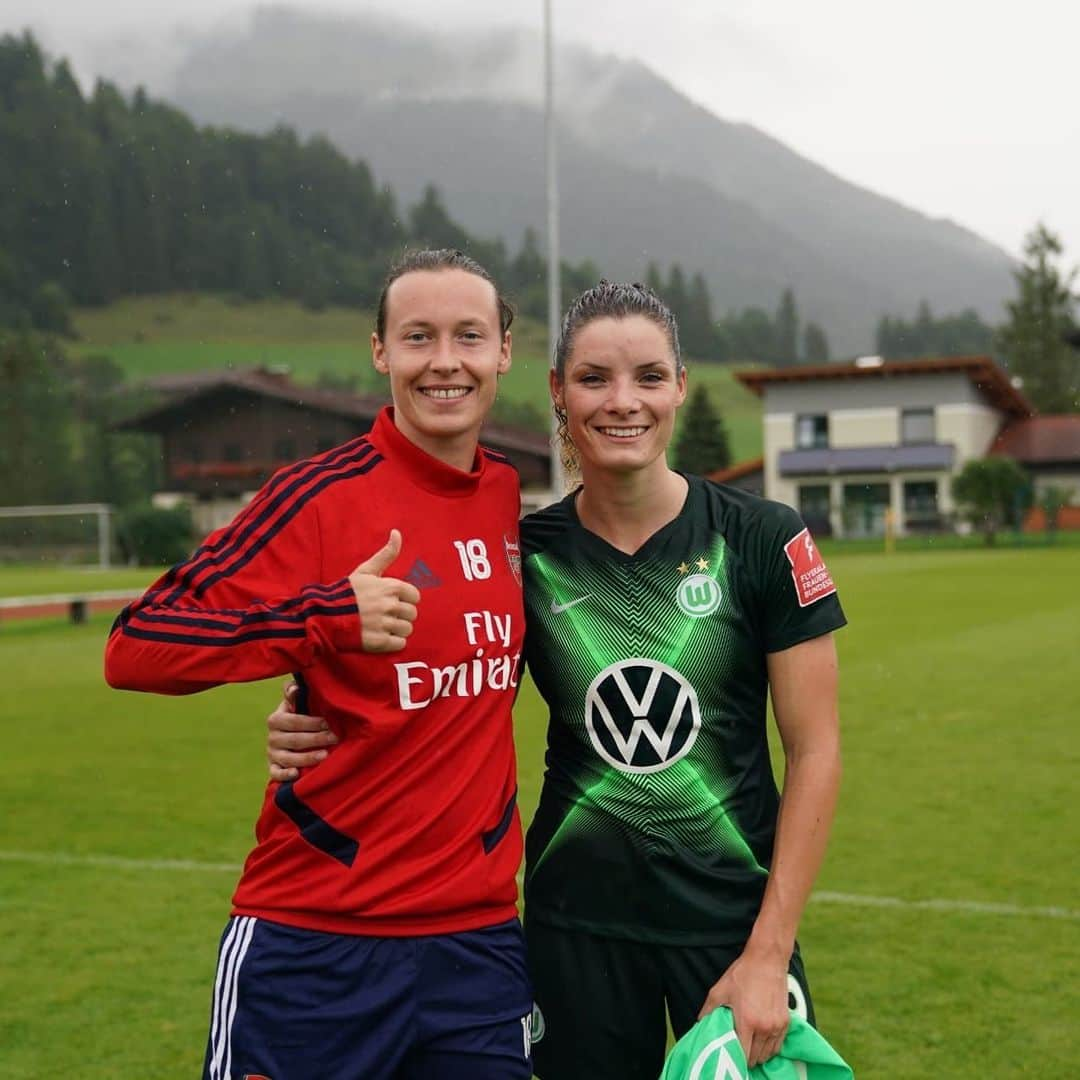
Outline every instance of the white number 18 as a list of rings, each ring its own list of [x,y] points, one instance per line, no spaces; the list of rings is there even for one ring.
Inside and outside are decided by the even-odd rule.
[[[465,542],[459,541],[454,541],[454,545],[457,550],[465,578],[469,581],[488,579],[491,575],[491,568],[485,545],[481,539],[471,539]]]

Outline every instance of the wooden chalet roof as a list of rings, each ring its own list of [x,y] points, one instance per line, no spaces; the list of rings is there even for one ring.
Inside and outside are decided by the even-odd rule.
[[[224,390],[238,390],[256,397],[272,398],[296,407],[371,424],[382,407],[389,403],[389,396],[359,395],[345,391],[298,384],[285,375],[259,368],[206,370],[190,373],[159,376],[145,381],[143,386],[165,393],[165,400],[140,411],[115,425],[118,430],[158,432],[176,418],[186,415],[202,401]],[[484,425],[480,441],[497,449],[505,448],[545,457],[550,456],[550,443],[547,435],[524,428],[491,422]]]

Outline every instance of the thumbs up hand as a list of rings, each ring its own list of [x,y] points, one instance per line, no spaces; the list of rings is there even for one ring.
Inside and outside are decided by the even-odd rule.
[[[348,577],[357,601],[361,625],[363,650],[372,653],[396,652],[404,648],[416,619],[420,593],[412,584],[383,574],[400,554],[402,543],[401,531],[393,529],[386,544],[356,568]]]

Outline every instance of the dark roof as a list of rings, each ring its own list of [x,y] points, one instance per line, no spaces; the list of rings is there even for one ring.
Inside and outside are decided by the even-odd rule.
[[[166,400],[139,412],[115,425],[118,430],[154,430],[167,418],[190,410],[199,400],[225,389],[235,389],[252,395],[276,399],[297,407],[370,424],[383,406],[389,403],[388,396],[358,395],[347,391],[323,388],[295,383],[285,375],[263,369],[221,369],[159,376],[145,381],[143,386],[167,393]],[[528,429],[496,423],[486,423],[480,441],[497,449],[508,448],[545,457],[550,455],[550,440],[546,435]]]
[[[955,447],[945,444],[920,444],[914,445],[808,449],[782,451],[779,455],[779,472],[785,476],[828,474],[895,472],[909,470],[951,468],[955,454]]]
[[[1040,416],[1019,420],[1007,426],[998,436],[991,449],[991,453],[1010,457],[1021,463],[1030,465],[1066,463],[1080,463],[1080,414]]]
[[[254,396],[273,398],[296,406],[347,418],[371,421],[385,403],[385,399],[294,383],[284,375],[260,369],[221,369],[177,375],[160,376],[146,381],[143,386],[164,392],[167,396],[166,400],[139,412],[116,425],[119,429],[142,430],[156,426],[163,420],[176,413],[188,411],[192,404],[223,389],[234,389],[247,392]]]
[[[989,356],[970,356],[907,360],[886,360],[871,364],[853,362],[736,372],[736,378],[759,397],[767,386],[788,383],[834,380],[871,379],[916,375],[958,373],[966,375],[994,406],[1016,417],[1026,417],[1034,414],[1034,408],[1024,395],[1011,382],[1008,375]]]
[[[706,474],[706,479],[718,483],[731,483],[757,472],[764,472],[764,457],[758,457],[732,465],[727,468],[714,471]]]

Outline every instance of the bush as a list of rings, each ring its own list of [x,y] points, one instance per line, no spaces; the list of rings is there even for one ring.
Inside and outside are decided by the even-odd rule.
[[[190,553],[194,539],[194,526],[189,509],[185,506],[166,509],[144,504],[124,510],[118,517],[117,540],[125,559],[141,565],[171,565],[185,560]]]

